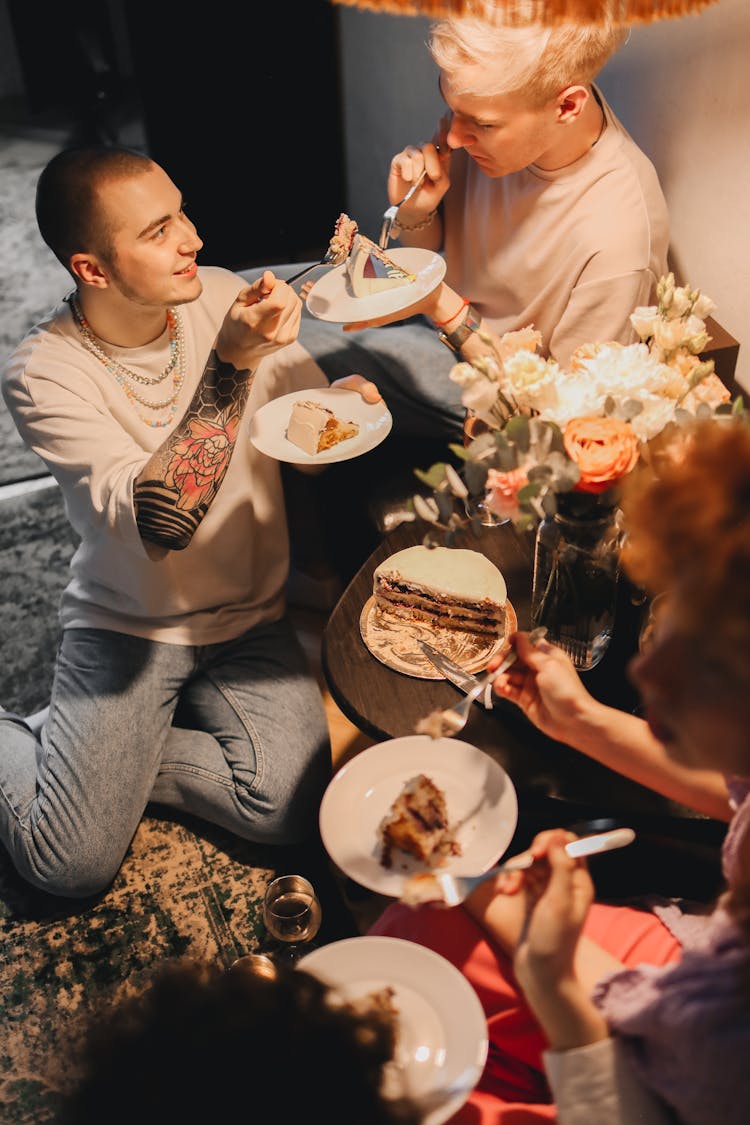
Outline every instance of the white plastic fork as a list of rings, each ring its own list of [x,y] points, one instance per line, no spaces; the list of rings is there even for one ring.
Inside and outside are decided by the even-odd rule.
[[[450,907],[460,904],[477,886],[500,873],[524,870],[532,866],[536,859],[528,852],[524,852],[476,876],[454,875],[448,872],[420,872],[406,879],[401,894],[401,901],[410,905],[418,905],[429,902]],[[592,855],[624,847],[635,839],[635,831],[630,828],[620,828],[601,833],[581,837],[564,845],[567,854],[575,858]]]
[[[422,171],[399,203],[390,205],[385,211],[383,217],[383,221],[378,245],[380,249],[385,250],[389,241],[392,227],[397,217],[399,209],[413,196],[421,184],[426,174],[426,168]]]

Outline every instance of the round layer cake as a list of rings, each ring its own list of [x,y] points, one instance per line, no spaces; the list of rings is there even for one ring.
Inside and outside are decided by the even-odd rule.
[[[507,592],[506,583],[500,570],[480,552],[467,549],[417,545],[397,552],[378,565],[373,576],[373,595],[377,612],[391,614],[406,620],[423,621],[442,627],[498,635],[504,631]]]

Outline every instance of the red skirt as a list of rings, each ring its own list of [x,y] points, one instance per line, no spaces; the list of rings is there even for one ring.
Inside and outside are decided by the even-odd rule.
[[[556,1113],[543,1068],[542,1053],[548,1045],[516,982],[510,959],[485,941],[484,932],[461,907],[442,912],[428,907],[415,909],[397,902],[389,906],[369,930],[370,934],[408,939],[436,951],[460,969],[477,993],[487,1018],[489,1045],[488,1057],[481,1079],[464,1106],[450,1119],[451,1125],[534,1125],[555,1120]],[[631,908],[593,904],[582,932],[629,968],[644,963],[660,966],[680,959],[680,945],[655,915]]]

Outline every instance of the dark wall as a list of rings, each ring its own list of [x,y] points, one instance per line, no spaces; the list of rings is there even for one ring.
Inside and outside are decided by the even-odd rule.
[[[201,261],[236,268],[321,257],[344,203],[343,143],[339,93],[338,12],[328,0],[266,0],[261,4],[209,0],[189,15],[183,6],[126,2],[124,6],[129,32],[131,56],[142,107],[149,155],[162,164],[184,194],[188,211],[205,243]]]

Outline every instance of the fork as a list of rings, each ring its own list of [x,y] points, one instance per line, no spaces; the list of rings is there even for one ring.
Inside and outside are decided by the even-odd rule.
[[[313,270],[322,266],[329,265],[339,265],[346,259],[346,254],[336,253],[329,247],[321,261],[310,264],[294,275],[286,280],[286,284],[291,285]]]
[[[478,875],[472,876],[454,875],[448,872],[419,872],[405,880],[400,900],[408,905],[420,905],[428,902],[446,906],[459,905],[477,886],[501,873],[524,870],[534,865],[535,859],[527,850]],[[573,858],[588,856],[628,846],[635,838],[634,829],[625,827],[578,838],[565,845],[565,851]]]
[[[387,247],[393,225],[396,220],[399,209],[413,196],[421,184],[426,174],[426,168],[422,171],[399,203],[390,205],[384,212],[380,236],[378,244],[379,248],[383,250]]]
[[[507,670],[517,659],[516,649],[511,649],[498,668],[486,674],[456,706],[433,712],[425,719],[419,721],[416,732],[428,734],[433,738],[454,736],[462,731],[466,725],[472,705],[483,693],[488,685],[498,676]],[[532,630],[528,637],[534,645],[546,635],[547,629],[544,625]]]

